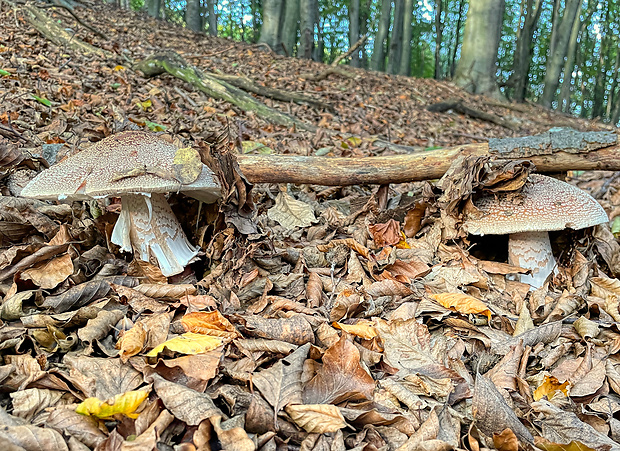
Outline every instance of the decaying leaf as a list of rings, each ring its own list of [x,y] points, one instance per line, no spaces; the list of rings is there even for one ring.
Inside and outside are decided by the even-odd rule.
[[[490,321],[491,317],[491,312],[483,302],[471,296],[460,293],[440,293],[431,295],[430,297],[438,302],[443,306],[465,314],[482,314],[487,316]]]
[[[145,355],[148,357],[155,357],[165,349],[184,354],[200,354],[214,349],[222,344],[222,340],[217,337],[205,335],[197,333],[188,332],[186,333],[162,343],[154,348]]]
[[[308,432],[320,434],[335,432],[347,426],[344,418],[336,406],[328,404],[309,404],[297,405],[291,404],[286,407],[286,411],[296,424]]]
[[[130,418],[137,418],[139,414],[135,412],[147,397],[150,391],[138,390],[117,395],[111,399],[103,401],[97,398],[88,398],[77,406],[76,412],[80,414],[94,416],[98,418],[109,418],[115,415],[120,414],[126,415]]]
[[[268,210],[268,214],[269,218],[279,223],[284,227],[288,229],[294,229],[298,227],[308,227],[316,221],[312,207],[305,203],[294,199],[290,194],[281,191],[277,196],[275,206]]]

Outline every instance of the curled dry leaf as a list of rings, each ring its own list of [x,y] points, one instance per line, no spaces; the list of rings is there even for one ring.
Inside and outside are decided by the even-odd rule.
[[[333,326],[344,331],[349,334],[365,339],[370,340],[378,336],[378,334],[374,326],[374,321],[362,319],[353,324],[335,323],[334,322]]]
[[[122,414],[131,418],[137,418],[139,414],[136,411],[145,399],[148,397],[149,391],[139,390],[116,395],[114,398],[103,401],[97,398],[88,398],[81,403],[76,408],[76,412],[83,415],[92,416],[103,419],[111,417],[118,414]]]
[[[495,448],[499,451],[518,451],[519,447],[519,442],[515,434],[511,429],[507,428],[500,433],[493,433],[493,444]]]
[[[366,290],[369,295],[373,297],[388,296],[407,296],[413,294],[412,290],[402,283],[389,279],[387,279],[382,281],[373,283],[370,287]]]
[[[306,286],[306,297],[308,301],[308,307],[315,308],[323,304],[323,285],[320,277],[314,272],[310,272]]]
[[[56,430],[49,428],[38,427],[31,425],[17,425],[15,426],[4,426],[0,432],[0,440],[5,440],[9,443],[18,446],[20,451],[24,450],[28,451],[33,450],[69,451],[67,444],[61,434]]]
[[[116,348],[120,350],[120,358],[123,363],[127,362],[129,358],[140,353],[144,347],[147,336],[147,332],[142,322],[137,322],[133,327],[123,333],[116,344]]]
[[[106,435],[99,427],[99,421],[91,417],[82,415],[76,412],[72,408],[61,406],[56,406],[50,413],[46,421],[46,426],[60,431],[67,436],[73,437],[93,449],[106,439]]]
[[[235,427],[228,429],[223,429],[221,426],[221,415],[215,415],[209,419],[217,436],[222,451],[254,451],[256,448],[254,441],[250,438],[244,429],[240,427]]]
[[[573,326],[579,335],[584,339],[591,338],[595,338],[599,335],[600,331],[599,326],[595,322],[588,319],[581,315],[573,324]]]
[[[166,348],[171,351],[191,355],[204,353],[212,350],[222,345],[222,339],[218,337],[189,332],[171,339],[157,346],[146,354],[147,357],[155,357]]]
[[[491,319],[491,312],[485,303],[474,297],[461,293],[440,293],[430,295],[430,297],[446,308],[448,308],[464,314],[481,314],[486,315],[490,322]]]
[[[306,431],[310,433],[322,434],[335,432],[347,426],[347,424],[338,407],[328,404],[304,404],[302,405],[288,405],[285,409],[288,414],[295,423]]]
[[[533,397],[534,401],[538,401],[544,398],[550,400],[555,397],[558,392],[564,395],[564,397],[568,397],[570,382],[566,381],[562,383],[554,376],[545,375],[542,383],[534,390]]]
[[[219,311],[215,310],[210,312],[195,312],[189,313],[183,316],[181,323],[186,331],[195,333],[219,337],[226,343],[240,336],[239,333],[229,320],[224,317]]]
[[[196,286],[189,284],[179,284],[175,285],[169,284],[141,284],[132,288],[137,291],[152,298],[168,298],[179,299],[184,296],[189,295],[194,295],[196,292]]]

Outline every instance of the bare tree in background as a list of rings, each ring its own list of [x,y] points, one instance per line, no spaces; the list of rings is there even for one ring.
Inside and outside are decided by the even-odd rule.
[[[402,19],[403,25],[402,40],[402,44],[400,62],[398,73],[402,75],[410,75],[411,65],[411,52],[412,54],[411,44],[413,28],[412,29],[413,9],[414,0],[404,0],[403,9],[403,15]]]
[[[314,44],[314,26],[318,18],[318,4],[317,0],[300,0],[300,14],[301,18],[300,23],[300,45],[298,53],[298,56],[304,58],[312,60]]]
[[[275,52],[281,53],[282,49],[280,45],[280,35],[283,6],[283,0],[263,0],[263,22],[260,37],[258,42],[266,44]]]
[[[202,21],[200,13],[200,0],[187,0],[186,2],[185,19],[187,26],[190,30],[197,31],[197,32],[202,31]]]
[[[470,0],[469,9],[466,21],[461,56],[456,69],[454,83],[472,93],[483,94],[498,98],[502,97],[496,82],[496,63],[501,29],[505,6],[504,0]]]
[[[561,73],[564,66],[564,62],[568,49],[571,33],[576,15],[581,8],[582,0],[566,0],[564,12],[560,20],[559,14],[554,14],[554,24],[551,39],[550,51],[547,57],[546,71],[544,79],[544,88],[540,103],[544,106],[550,108],[554,99],[559,83]]]
[[[281,45],[283,46],[284,50],[288,56],[292,56],[297,42],[297,33],[300,17],[300,0],[284,0],[284,15],[281,36]]]
[[[359,40],[360,36],[360,0],[350,0],[349,7],[349,46],[351,47]],[[359,51],[355,51],[351,56],[350,65],[354,67],[360,67]]]
[[[378,30],[375,39],[373,51],[371,58],[371,62],[370,66],[372,70],[383,71],[385,67],[385,60],[387,41],[391,19],[391,10],[392,4],[391,0],[382,0],[381,9],[378,25]]]

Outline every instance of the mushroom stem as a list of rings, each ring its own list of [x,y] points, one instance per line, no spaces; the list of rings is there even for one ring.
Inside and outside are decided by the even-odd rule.
[[[552,251],[551,245],[548,232],[523,232],[519,233],[514,233],[509,235],[509,241],[508,260],[511,265],[518,266],[531,271],[531,275],[525,274],[519,275],[519,281],[528,284],[534,289],[540,288],[544,283],[549,275],[554,271],[556,264]]]
[[[153,193],[147,195],[135,194],[127,194],[121,196],[122,210],[111,236],[112,242],[120,246],[123,251],[129,252],[133,251],[138,258],[155,263],[152,259],[156,260],[164,276],[171,276],[182,272],[186,266],[196,257],[199,249],[190,244],[181,226],[163,194]]]

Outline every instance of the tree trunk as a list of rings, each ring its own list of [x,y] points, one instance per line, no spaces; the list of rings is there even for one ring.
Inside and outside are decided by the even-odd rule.
[[[542,9],[542,0],[523,0],[523,9],[522,20],[523,26],[518,29],[514,61],[510,78],[507,84],[514,88],[513,99],[518,102],[524,102],[527,88],[529,71],[531,63],[533,48],[532,41]]]
[[[505,6],[504,0],[470,0],[469,9],[466,22],[460,61],[457,66],[454,83],[472,93],[483,94],[498,98],[502,97],[496,82],[496,63],[501,29]]]
[[[413,0],[404,0],[403,11],[403,33],[402,46],[400,62],[400,67],[398,73],[405,76],[410,75],[412,46],[411,47],[412,35],[413,4]]]
[[[300,19],[300,0],[284,0],[284,8],[285,8],[281,39],[284,49],[288,56],[293,56],[295,45],[297,41],[297,35],[298,23]]]
[[[316,23],[317,29],[317,41],[315,46],[312,52],[312,59],[315,61],[323,62],[324,58],[324,47],[323,24],[323,18],[317,14],[317,19]]]
[[[368,24],[370,11],[372,0],[365,0],[365,3],[362,4],[360,11],[360,36],[368,36]],[[366,44],[365,42],[361,49],[361,62],[360,67],[367,68],[369,64],[368,55],[366,49]]]
[[[571,34],[567,52],[567,57],[563,71],[564,75],[559,98],[559,108],[564,112],[570,112],[570,97],[573,78],[572,74],[574,70],[577,47],[577,42],[581,29],[581,24],[580,15],[576,14],[571,32]]]
[[[350,0],[348,13],[349,17],[349,49],[359,40],[360,36],[360,0]],[[354,67],[360,67],[359,51],[355,51],[351,56],[350,65]]]
[[[394,0],[394,21],[392,29],[392,34],[390,38],[388,61],[388,66],[387,71],[392,74],[398,73],[400,66],[403,42],[403,27],[404,5],[404,0]]]
[[[315,40],[314,31],[314,27],[318,17],[318,4],[317,0],[300,0],[300,12],[301,16],[300,31],[300,46],[298,56],[307,59],[312,59],[313,51]]]
[[[442,8],[442,0],[435,0],[435,24],[436,36],[435,41],[436,45],[435,50],[435,63],[434,78],[438,80],[442,79],[441,56],[442,35],[443,31],[443,24],[441,20]],[[458,27],[456,31],[457,35],[456,40],[458,45]],[[460,14],[458,19],[460,22]]]
[[[266,44],[274,51],[277,53],[282,53],[282,48],[280,44],[281,25],[281,21],[283,9],[283,0],[263,0],[263,22],[260,37],[258,42]]]
[[[552,44],[553,53],[549,53],[547,60],[543,94],[540,101],[544,107],[551,108],[559,83],[560,75],[564,65],[564,59],[567,53],[571,33],[576,15],[579,11],[583,0],[566,0],[566,6],[561,21],[557,25],[552,36]]]
[[[187,27],[191,30],[199,32],[202,28],[202,22],[200,14],[200,0],[187,0],[186,4],[185,19]]]
[[[160,18],[161,4],[162,0],[147,0],[147,7],[148,15],[155,18]]]
[[[217,29],[216,0],[207,0],[208,27],[208,31],[209,35],[213,36],[217,36]]]
[[[618,78],[620,67],[620,52],[616,52],[616,55],[613,68],[612,83],[609,92],[606,108],[606,118],[611,119],[612,115],[613,106],[618,102],[618,96],[616,90],[618,83]]]
[[[456,57],[459,45],[460,39],[460,34],[462,23],[463,12],[465,0],[459,0],[459,6],[457,24],[455,34],[455,42],[452,54],[450,68],[450,77],[453,78],[455,74],[456,62]]]
[[[385,71],[385,60],[387,40],[391,19],[391,12],[392,0],[382,0],[380,16],[378,20],[378,29],[376,34],[370,66],[372,70],[381,71]]]

